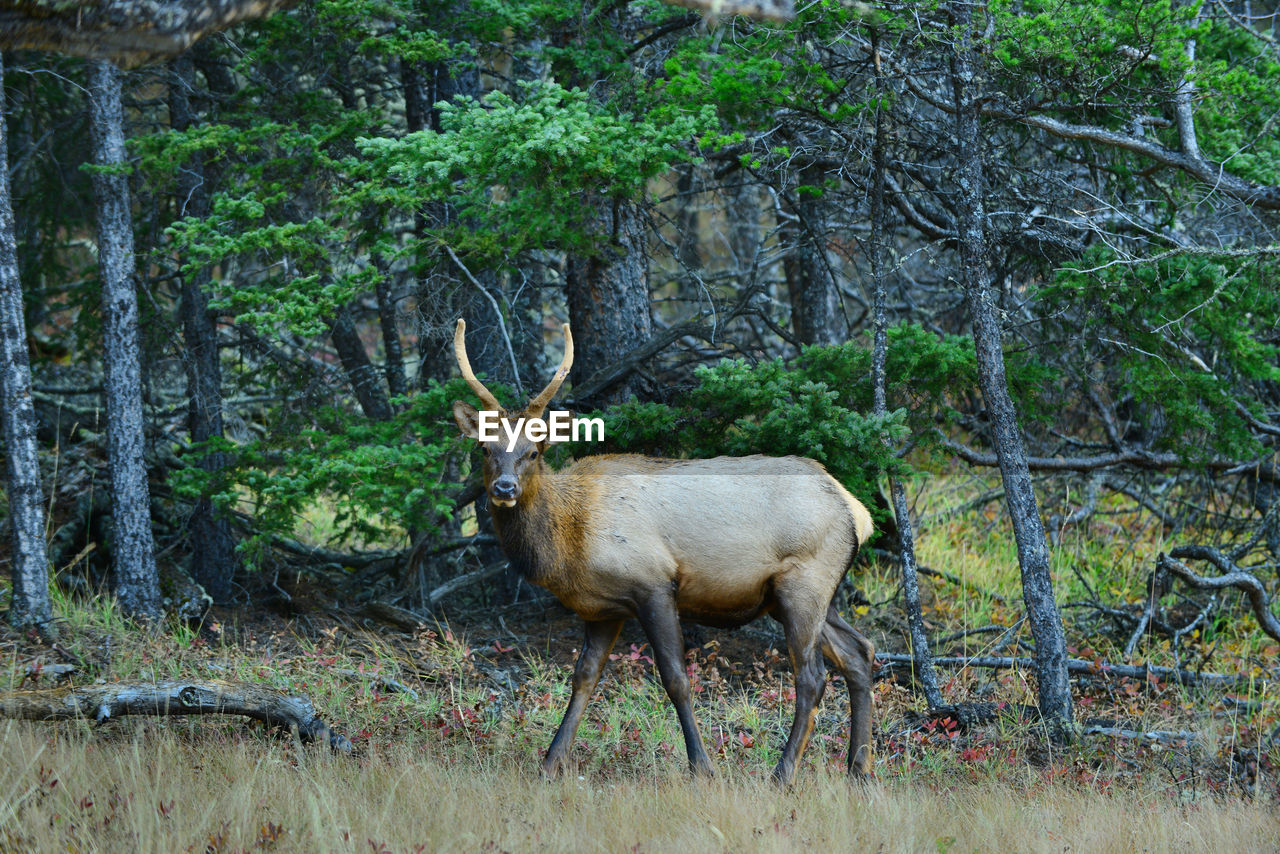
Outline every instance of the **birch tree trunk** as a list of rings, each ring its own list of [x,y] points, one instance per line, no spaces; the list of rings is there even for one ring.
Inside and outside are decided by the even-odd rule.
[[[1064,630],[1053,592],[1048,547],[1015,410],[1006,379],[1001,331],[987,259],[983,186],[984,181],[980,135],[971,10],[966,0],[951,4],[956,42],[950,59],[956,121],[957,195],[956,213],[960,251],[960,278],[971,314],[979,377],[1016,542],[1028,622],[1034,639],[1040,710],[1054,740],[1065,741],[1071,737],[1072,711]]]
[[[45,537],[45,521],[37,449],[36,424],[16,242],[7,149],[8,141],[4,117],[3,60],[0,56],[0,406],[6,462],[6,488],[12,545],[12,600],[8,619],[17,628],[34,627],[45,637],[55,633],[48,587],[48,562]]]
[[[884,241],[887,145],[884,110],[876,111],[873,156],[873,185],[870,203],[871,210],[870,257],[873,282],[873,305],[874,327],[872,370],[873,388],[873,414],[880,418],[887,414],[886,373],[887,351],[887,292],[884,267]],[[888,478],[899,543],[904,606],[907,616],[914,672],[930,709],[938,708],[943,702],[924,623],[914,548],[914,535],[904,488],[900,478],[891,473]],[[872,41],[875,58],[877,91],[882,91],[884,84],[878,53],[878,33],[873,29]],[[887,434],[882,438],[887,449],[891,443]]]
[[[209,307],[208,286],[212,278],[206,268],[183,279],[181,314],[185,347],[184,357],[189,402],[188,427],[193,444],[224,437],[220,361],[215,317]],[[189,521],[192,576],[216,602],[227,602],[232,596],[232,582],[236,566],[235,539],[228,521],[217,517],[214,506],[208,498],[202,497],[195,504]],[[178,173],[179,216],[206,216],[209,211],[206,166],[203,156],[197,156]],[[189,95],[196,82],[191,57],[185,56],[174,61],[169,100],[171,125],[177,130],[185,130],[196,122]],[[214,476],[226,466],[226,455],[216,451],[203,456],[197,465]]]
[[[128,181],[122,170],[126,166],[121,74],[109,60],[94,60],[89,63],[90,122],[95,166],[107,168],[92,175],[98,228],[98,251],[102,288],[108,462],[110,475],[113,528],[112,547],[114,590],[124,612],[139,619],[154,620],[161,614],[150,514],[150,500],[144,456],[144,430],[134,250]]]

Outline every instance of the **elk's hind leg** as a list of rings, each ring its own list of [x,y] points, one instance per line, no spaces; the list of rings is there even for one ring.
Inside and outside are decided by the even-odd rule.
[[[586,636],[573,673],[571,699],[561,724],[549,748],[542,764],[543,771],[548,776],[558,775],[568,754],[584,710],[597,684],[609,652],[613,647],[623,625],[623,620],[586,621]]]
[[[823,626],[821,606],[815,606],[806,590],[800,589],[791,595],[780,585],[777,591],[777,605],[774,614],[784,628],[796,686],[796,712],[791,730],[780,760],[773,773],[775,782],[784,785],[790,782],[811,736],[818,705],[826,688],[825,669],[818,643]]]
[[[821,635],[822,650],[844,677],[848,686],[851,713],[848,762],[850,776],[863,777],[870,773],[872,761],[871,735],[872,707],[871,689],[874,648],[870,641],[841,618],[833,603],[829,606]]]

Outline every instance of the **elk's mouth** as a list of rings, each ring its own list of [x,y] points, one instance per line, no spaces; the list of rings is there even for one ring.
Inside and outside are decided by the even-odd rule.
[[[505,499],[495,498],[491,496],[490,501],[496,506],[508,508],[514,507],[517,503],[515,499]]]

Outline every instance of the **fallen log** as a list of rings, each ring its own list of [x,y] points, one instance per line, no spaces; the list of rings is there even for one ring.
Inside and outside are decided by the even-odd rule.
[[[1209,673],[1152,665],[1121,665],[1070,658],[1067,662],[1068,673],[1077,676],[1107,676],[1115,678],[1132,678],[1143,680],[1154,677],[1183,685],[1206,686],[1235,689],[1242,688],[1275,678],[1270,676],[1260,678],[1248,675]],[[942,657],[932,659],[935,666],[947,668],[1020,669],[1034,670],[1034,660],[1028,657],[975,656],[971,657]],[[890,653],[876,653],[876,660],[886,665],[877,672],[876,679],[891,676],[897,666],[913,664],[913,658],[910,654]]]
[[[153,683],[120,683],[10,692],[0,695],[0,717],[37,721],[91,719],[101,724],[114,717],[129,715],[171,715],[226,714],[242,715],[275,726],[296,728],[301,741],[326,740],[334,751],[350,752],[353,747],[346,737],[331,729],[318,718],[310,700],[302,696],[291,696],[261,685],[218,681],[166,681]]]

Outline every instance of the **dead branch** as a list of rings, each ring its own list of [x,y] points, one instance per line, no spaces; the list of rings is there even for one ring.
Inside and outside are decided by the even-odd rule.
[[[291,696],[267,687],[250,683],[166,681],[153,683],[123,683],[9,692],[0,696],[0,717],[38,721],[91,719],[101,724],[112,718],[128,715],[169,715],[232,714],[245,716],[273,726],[296,728],[302,741],[325,739],[333,750],[350,752],[353,746],[343,735],[331,729],[318,718],[310,700],[302,696]]]
[[[202,37],[238,23],[267,16],[279,9],[292,5],[297,0],[91,0],[73,0],[69,2],[50,2],[46,0],[0,0],[0,48],[41,50],[92,59],[110,60],[123,67],[130,67],[181,53]]]
[[[41,661],[36,661],[26,666],[22,681],[24,683],[29,680],[36,681],[43,677],[55,680],[61,679],[75,672],[78,668],[72,664],[46,664]]]
[[[504,560],[471,572],[460,575],[441,584],[428,594],[428,600],[433,606],[447,596],[459,590],[490,578],[498,574],[508,565]]]
[[[383,549],[352,553],[334,551],[317,546],[310,546],[282,536],[277,536],[272,538],[275,546],[301,559],[306,565],[333,565],[361,569],[384,561],[399,562],[409,555],[409,549]]]
[[[1168,730],[1151,730],[1145,731],[1113,726],[1095,724],[1086,726],[1082,731],[1082,735],[1105,735],[1127,739],[1163,742],[1179,740],[1193,741],[1199,737],[1198,732],[1187,730],[1176,731]]]
[[[1028,465],[1033,470],[1087,472],[1126,465],[1150,470],[1184,469],[1193,468],[1192,464],[1172,452],[1154,452],[1130,447],[1114,452],[1082,457],[1054,457],[1028,456]],[[1259,461],[1242,461],[1222,459],[1195,462],[1194,467],[1224,474],[1238,474],[1256,470],[1258,479],[1269,482],[1280,482],[1280,470]],[[949,438],[939,430],[934,430],[941,445],[972,465],[997,468],[999,464],[996,454],[981,452]]]
[[[367,616],[396,627],[406,632],[411,633],[417,631],[419,627],[430,624],[429,618],[404,608],[382,601],[373,601],[367,603],[363,606],[362,613]]]
[[[1233,587],[1245,593],[1261,628],[1271,637],[1280,640],[1280,622],[1270,610],[1270,599],[1263,584],[1249,571],[1237,565],[1215,548],[1199,545],[1189,545],[1173,549],[1167,557],[1163,552],[1157,557],[1157,565],[1197,589],[1216,590]],[[1206,560],[1214,564],[1224,575],[1210,578],[1198,575],[1179,559],[1184,557]]]
[[[1168,584],[1167,571],[1158,567],[1149,580],[1147,599],[1143,613],[1126,644],[1123,654],[1126,660],[1132,656],[1138,644],[1152,622],[1155,618],[1155,613],[1159,600],[1168,590]]]
[[[407,685],[391,677],[368,673],[346,668],[339,668],[336,673],[354,681],[367,680],[377,685],[389,693],[402,693],[416,701],[420,698],[418,693]]]
[[[1196,672],[1184,669],[1149,665],[1120,665],[1067,658],[1068,674],[1079,676],[1105,676],[1143,680],[1154,677],[1183,685],[1241,689],[1257,683],[1256,677],[1244,675]],[[975,656],[934,658],[934,664],[939,667],[997,669],[1034,669],[1034,660],[1028,657]],[[877,660],[887,665],[876,672],[876,679],[884,678],[892,674],[897,667],[902,665],[911,666],[913,659],[912,655],[897,653],[876,653]]]
[[[943,580],[1003,604],[1007,601],[1002,595],[981,588],[951,573],[922,565],[918,565],[917,570],[919,574]],[[883,549],[875,548],[870,551],[877,557],[901,563],[901,557],[898,553]]]

